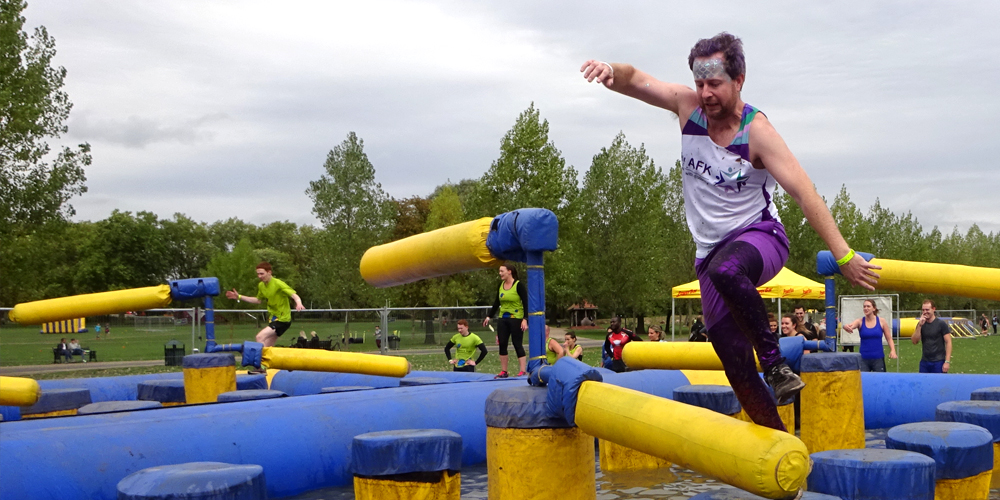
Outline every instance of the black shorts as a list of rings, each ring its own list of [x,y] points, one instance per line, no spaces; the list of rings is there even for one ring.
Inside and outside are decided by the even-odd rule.
[[[291,322],[284,322],[273,320],[267,325],[276,332],[276,336],[280,337],[290,328]]]
[[[475,365],[470,365],[466,364],[461,367],[455,366],[453,369],[454,372],[475,372]]]

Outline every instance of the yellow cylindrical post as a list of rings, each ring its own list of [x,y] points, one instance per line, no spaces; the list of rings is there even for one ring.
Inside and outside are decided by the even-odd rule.
[[[629,342],[623,350],[623,360],[628,367],[635,369],[701,370],[723,370],[723,365],[712,345],[706,342]],[[757,370],[760,371],[759,360],[757,360]]]
[[[992,476],[990,486],[991,489],[1000,489],[1000,442],[994,442],[993,446],[994,452],[993,450],[994,463],[992,472]]]
[[[602,439],[598,441],[600,470],[605,473],[625,472],[646,470],[669,469],[671,465],[670,461]]]
[[[262,366],[267,366],[269,374],[272,369],[298,370],[351,373],[395,377],[405,377],[409,372],[409,364],[405,357],[332,351],[328,351],[317,349],[301,349],[270,347],[265,347],[262,351]]]
[[[578,427],[588,434],[656,456],[766,498],[784,498],[796,493],[804,484],[809,471],[809,457],[805,445],[793,435],[742,421],[704,409],[604,383],[586,381],[581,384],[576,402],[575,421]],[[684,422],[700,422],[697,426],[685,425]]]
[[[171,300],[170,288],[167,284],[150,287],[97,293],[50,299],[18,304],[8,313],[10,319],[21,324],[38,324],[84,317],[90,317],[116,313],[132,310],[143,310],[168,306]]]
[[[443,276],[490,267],[498,267],[503,262],[493,257],[485,245],[492,218],[487,217],[419,234],[389,243],[373,247],[366,251],[360,262],[360,274],[371,286],[380,287],[394,286],[434,277]]]
[[[934,496],[935,500],[988,500],[993,464],[993,437],[990,431],[977,425],[959,422],[936,421],[904,424],[893,427],[888,432],[885,440],[886,448],[920,453],[934,459],[936,464]]]
[[[375,432],[355,436],[352,445],[352,469],[354,476],[354,495],[357,500],[459,500],[460,496],[462,441],[461,435],[451,431],[438,429],[408,429],[404,430]]]
[[[488,486],[488,499],[493,500],[543,500],[555,498],[596,499],[596,480],[594,472],[594,438],[577,427],[571,427],[563,418],[552,418],[546,408],[546,389],[523,386],[522,387],[499,389],[490,394],[486,403]]]
[[[885,289],[906,292],[929,293],[986,299],[996,301],[1000,300],[1000,269],[949,264],[905,261],[876,258],[870,262],[883,268],[878,272],[880,277],[875,285],[876,289]]]
[[[816,353],[803,356],[801,363],[801,376],[806,385],[800,394],[801,408],[800,437],[811,453],[842,449],[865,449],[864,414],[860,370],[860,353]]]
[[[223,352],[221,353],[201,353],[184,356],[183,362],[184,388],[186,403],[191,404],[216,402],[219,394],[236,390],[236,379],[235,360],[232,353]]]
[[[18,377],[4,377],[0,376],[0,406],[29,406],[37,403],[41,391],[38,384],[34,379]]]

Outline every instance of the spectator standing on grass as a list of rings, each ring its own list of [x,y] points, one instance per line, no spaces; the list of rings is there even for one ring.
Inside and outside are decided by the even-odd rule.
[[[376,326],[374,332],[375,341],[377,349],[381,349],[382,333],[380,327],[381,326]]]
[[[501,370],[496,378],[508,378],[508,343],[512,343],[518,360],[519,370],[518,376],[526,375],[526,355],[523,345],[523,334],[528,328],[526,317],[527,292],[525,284],[519,281],[516,268],[508,262],[499,267],[498,274],[501,280],[495,301],[483,322],[484,327],[488,326],[492,317],[496,316],[497,320],[496,330]]]
[[[815,340],[819,338],[819,332],[817,327],[811,322],[807,321],[804,306],[796,305],[793,310],[795,315],[798,319],[798,323],[812,335],[806,335],[807,339],[811,340]]]
[[[663,330],[659,325],[651,325],[647,330],[647,334],[650,342],[665,342]]]
[[[844,330],[851,333],[858,328],[860,340],[860,353],[862,357],[861,372],[886,372],[884,352],[882,344],[883,337],[887,340],[890,350],[890,359],[898,359],[888,320],[882,318],[878,315],[879,311],[872,299],[866,299],[863,303],[863,317],[843,326]]]
[[[469,331],[468,321],[464,319],[460,319],[457,323],[457,327],[458,333],[453,336],[446,345],[444,349],[448,362],[454,366],[453,371],[460,372],[475,372],[475,366],[481,362],[486,356],[488,352],[485,345],[479,336]],[[457,347],[455,357],[453,360],[451,353],[451,347]],[[477,349],[480,353],[477,359],[473,359]]]
[[[922,343],[922,357],[919,367],[919,373],[948,373],[951,367],[952,347],[952,338],[949,325],[943,320],[936,316],[936,306],[932,300],[926,299],[922,304],[920,318],[914,332],[911,337],[911,341],[914,345]]]
[[[992,318],[993,333],[996,334],[998,333],[998,316],[995,312]]]
[[[988,336],[989,334],[989,328],[990,324],[989,320],[984,312],[981,316],[980,327],[981,325],[981,334]]]
[[[694,342],[704,342],[708,341],[708,332],[702,321],[701,316],[697,316],[691,327],[689,341]],[[663,341],[661,333],[661,341]]]
[[[643,341],[640,337],[630,330],[622,328],[621,322],[621,318],[616,316],[611,321],[609,331],[606,337],[603,348],[605,359],[610,360],[610,363],[606,363],[605,367],[619,373],[627,371],[627,367],[622,359],[622,352],[626,344],[632,341]]]

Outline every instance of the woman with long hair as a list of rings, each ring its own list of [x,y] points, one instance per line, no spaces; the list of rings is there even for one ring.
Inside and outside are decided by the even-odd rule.
[[[501,365],[501,371],[496,378],[508,378],[508,343],[512,343],[516,353],[520,370],[517,376],[526,375],[526,355],[523,345],[523,332],[528,329],[526,314],[527,291],[525,284],[519,280],[517,271],[511,263],[507,262],[500,266],[498,274],[501,279],[497,297],[492,307],[483,322],[483,327],[488,326],[492,318],[498,314],[496,331],[499,348],[499,357]]]
[[[890,351],[890,358],[896,360],[897,356],[888,320],[878,316],[879,310],[872,299],[866,299],[863,303],[863,317],[843,326],[844,330],[850,333],[858,328],[860,339],[860,351],[862,358],[861,371],[870,372],[886,372],[885,359],[882,343],[882,338],[886,338]]]

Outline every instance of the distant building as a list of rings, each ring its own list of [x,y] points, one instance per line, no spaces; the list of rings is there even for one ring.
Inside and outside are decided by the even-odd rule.
[[[574,304],[567,308],[570,316],[570,326],[592,326],[596,320],[598,307],[590,303],[586,300],[583,300],[583,304]]]

